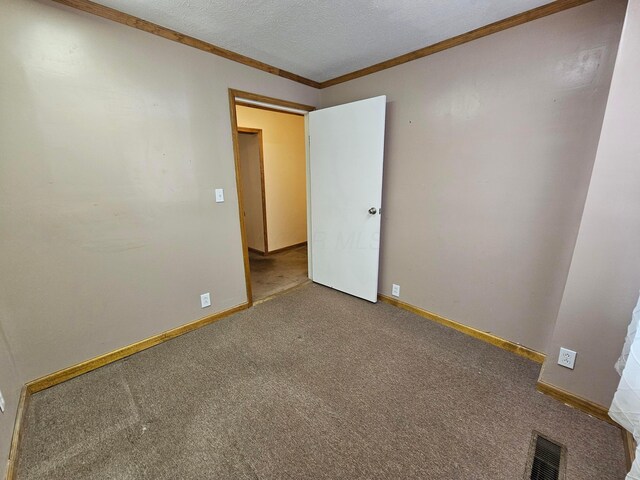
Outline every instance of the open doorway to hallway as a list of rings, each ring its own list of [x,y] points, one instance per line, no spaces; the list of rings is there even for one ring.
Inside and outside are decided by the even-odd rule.
[[[252,301],[260,300],[305,282],[308,278],[307,235],[307,194],[305,128],[304,114],[279,111],[266,107],[236,101],[234,106],[237,132],[237,161],[241,212],[243,219]]]
[[[293,249],[265,256],[252,250],[249,253],[253,298],[256,301],[296,286],[307,281],[308,277],[307,260],[307,245],[302,245]]]

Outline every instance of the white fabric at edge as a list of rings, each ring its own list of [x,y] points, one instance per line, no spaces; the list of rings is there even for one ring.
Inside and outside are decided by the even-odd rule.
[[[640,318],[640,299],[633,312],[632,319],[628,329],[622,353],[615,366],[621,377],[618,388],[614,396],[608,415],[619,424],[633,434],[636,444],[640,445],[640,342],[638,338],[640,334],[639,328]],[[640,446],[636,450],[635,460],[630,471],[625,480],[640,480]]]

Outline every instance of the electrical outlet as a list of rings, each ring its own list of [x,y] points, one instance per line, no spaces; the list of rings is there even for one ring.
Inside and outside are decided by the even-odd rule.
[[[392,284],[392,295],[396,297],[399,297],[400,295],[400,286],[396,284]]]
[[[211,303],[210,294],[208,291],[207,293],[201,294],[200,299],[201,297],[201,308],[205,308],[211,306]]]
[[[558,360],[558,364],[567,368],[572,369],[574,368],[575,361],[577,353],[574,351],[561,347]]]
[[[0,411],[4,413],[5,409],[5,401],[1,391],[0,392]]]

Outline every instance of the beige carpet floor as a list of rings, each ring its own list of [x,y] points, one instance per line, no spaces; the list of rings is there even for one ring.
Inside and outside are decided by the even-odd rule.
[[[534,428],[567,446],[567,480],[621,480],[625,477],[623,447],[619,430],[535,391],[539,365],[387,304],[372,304],[312,283],[223,320],[32,396],[28,409],[18,479],[377,479],[518,480],[523,478],[531,435]]]

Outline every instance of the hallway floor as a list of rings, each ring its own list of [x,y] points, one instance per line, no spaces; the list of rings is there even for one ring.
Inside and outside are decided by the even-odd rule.
[[[265,256],[250,250],[249,255],[252,287],[253,301],[260,300],[303,283],[308,280],[307,250],[307,246],[305,245],[290,250]]]

